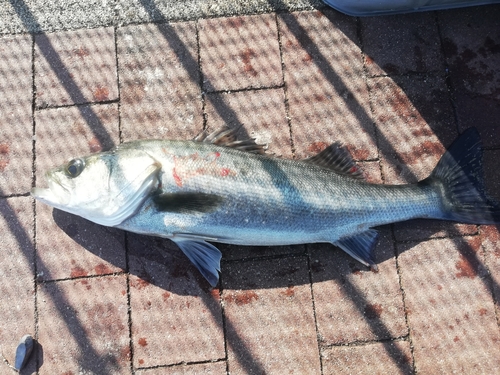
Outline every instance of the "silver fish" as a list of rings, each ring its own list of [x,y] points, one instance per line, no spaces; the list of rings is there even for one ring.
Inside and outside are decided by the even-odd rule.
[[[143,140],[124,143],[109,151],[71,160],[67,164],[46,173],[49,188],[34,188],[31,193],[36,199],[62,210],[81,216],[96,223],[138,233],[170,238],[186,254],[213,287],[219,279],[221,252],[207,241],[241,245],[284,245],[325,242],[334,244],[365,265],[377,269],[372,255],[378,236],[375,226],[417,218],[431,218],[478,224],[500,223],[500,206],[485,195],[482,177],[482,148],[477,130],[471,128],[464,132],[443,156],[429,177],[415,184],[403,185],[379,185],[366,182],[347,152],[336,143],[313,157],[302,160],[287,160],[266,155],[262,147],[251,140],[237,141],[232,130],[220,130],[210,134],[203,133],[192,141],[166,140]]]

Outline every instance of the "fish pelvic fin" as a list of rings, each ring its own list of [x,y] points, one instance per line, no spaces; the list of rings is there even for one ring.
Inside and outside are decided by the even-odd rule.
[[[500,205],[489,198],[485,191],[483,176],[482,159],[483,150],[479,134],[476,128],[469,128],[459,137],[453,143],[442,157],[429,177],[418,184],[423,185],[430,185],[436,188],[442,195],[443,212],[441,216],[436,218],[472,224],[495,224],[500,223]]]
[[[209,282],[212,287],[216,286],[219,280],[220,262],[222,255],[220,251],[216,247],[205,241],[201,240],[195,240],[181,239],[176,237],[172,239],[182,251],[196,267],[207,281]]]
[[[354,258],[363,264],[369,267],[376,272],[378,269],[373,256],[373,251],[378,241],[379,234],[376,230],[371,229],[351,236],[342,238],[332,243],[339,247]]]

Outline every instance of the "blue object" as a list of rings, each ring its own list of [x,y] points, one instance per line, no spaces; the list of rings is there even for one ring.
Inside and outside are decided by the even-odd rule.
[[[323,0],[324,3],[341,12],[353,16],[370,16],[417,12],[464,7],[489,4],[500,3],[500,0]]]

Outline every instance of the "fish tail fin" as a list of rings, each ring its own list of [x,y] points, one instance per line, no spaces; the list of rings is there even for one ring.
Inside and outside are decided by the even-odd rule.
[[[500,205],[494,202],[485,194],[482,165],[482,146],[478,131],[474,128],[469,128],[458,138],[454,142],[442,157],[429,177],[419,183],[433,185],[442,193],[443,214],[438,218],[442,219],[474,224],[495,224],[500,223]]]

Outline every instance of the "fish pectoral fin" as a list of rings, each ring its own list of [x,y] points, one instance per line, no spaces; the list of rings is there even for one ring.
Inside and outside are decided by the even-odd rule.
[[[195,212],[204,213],[212,211],[218,207],[222,203],[223,199],[220,195],[195,192],[177,192],[175,193],[162,193],[153,197],[153,201],[157,209],[162,212],[167,212],[186,213]]]
[[[214,246],[202,240],[191,240],[175,238],[176,239],[172,239],[189,259],[197,268],[200,272],[210,284],[214,288],[217,284],[219,279],[220,263],[222,255],[220,251]]]
[[[339,247],[354,258],[363,264],[370,267],[374,271],[378,271],[378,267],[375,263],[372,253],[377,243],[379,235],[377,231],[372,229],[366,231],[349,237],[345,237],[332,243]]]

